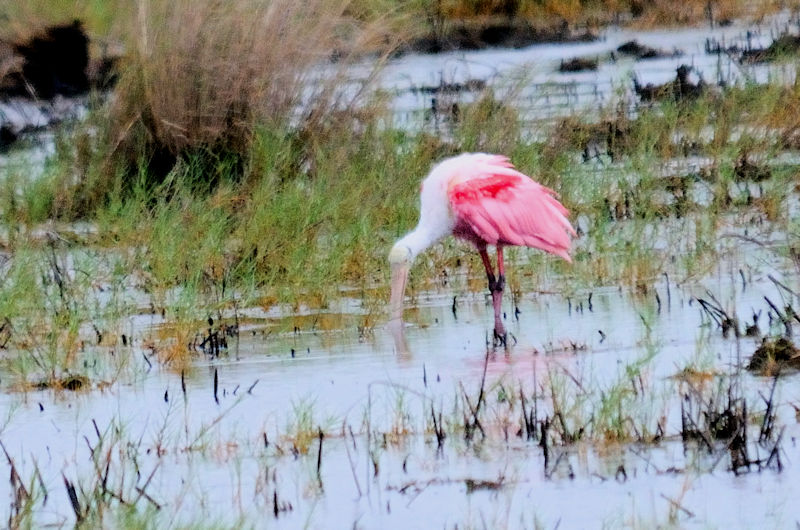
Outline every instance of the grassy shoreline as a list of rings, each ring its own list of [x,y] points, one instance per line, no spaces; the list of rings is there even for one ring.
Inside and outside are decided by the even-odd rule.
[[[510,288],[554,276],[568,278],[569,291],[617,284],[644,293],[663,275],[689,279],[713,268],[720,251],[719,234],[734,233],[754,222],[763,236],[782,235],[789,238],[774,251],[791,265],[796,220],[787,210],[800,169],[795,165],[769,166],[751,153],[782,152],[781,135],[747,134],[766,125],[776,132],[792,129],[792,118],[778,111],[800,97],[800,89],[769,85],[734,89],[687,104],[665,104],[643,109],[636,120],[623,123],[636,142],[623,143],[622,161],[606,166],[580,161],[584,137],[579,124],[567,138],[555,133],[545,142],[524,141],[521,128],[507,128],[510,109],[505,106],[496,120],[485,101],[466,109],[451,142],[445,143],[426,134],[406,132],[374,124],[355,129],[342,126],[309,144],[299,143],[295,134],[259,130],[241,172],[220,164],[214,185],[207,181],[208,162],[185,159],[162,182],[153,182],[142,173],[133,183],[121,172],[98,195],[94,178],[76,179],[74,151],[60,150],[41,179],[30,181],[20,174],[6,174],[0,201],[0,214],[7,231],[2,242],[8,254],[2,292],[8,303],[1,315],[12,321],[40,318],[44,329],[77,329],[98,318],[84,309],[97,282],[117,285],[124,306],[126,284],[143,292],[156,312],[163,312],[176,323],[174,341],[178,346],[165,359],[186,359],[182,346],[205,318],[229,307],[286,305],[324,308],[348,289],[370,309],[363,326],[380,323],[387,286],[386,249],[416,222],[418,183],[432,164],[450,152],[478,150],[507,152],[519,168],[557,190],[583,234],[575,241],[573,266],[533,251],[518,250],[509,254],[516,267]],[[412,271],[411,294],[434,287],[440,281],[464,281],[464,289],[484,290],[480,261],[463,245],[448,238],[428,252]],[[678,137],[702,146],[711,163],[702,172],[663,177],[660,168],[678,156],[679,146],[662,140]],[[51,337],[54,359],[71,359],[75,338]],[[770,175],[757,183],[739,175],[743,157]],[[67,225],[78,220],[93,227],[85,236],[58,230],[52,221]],[[11,345],[22,347],[40,332],[30,331],[29,336],[13,334]],[[497,127],[503,134],[475,135],[476,128]],[[713,129],[711,141],[703,140],[700,130]],[[83,175],[99,171],[90,161]],[[81,271],[71,262],[85,255]]]
[[[0,316],[12,323],[8,347],[24,351],[37,343],[42,353],[37,364],[55,382],[74,361],[74,352],[97,320],[116,330],[125,310],[110,313],[96,303],[95,284],[118,285],[121,308],[129,304],[122,286],[132,286],[173,325],[162,358],[183,365],[191,356],[187,345],[199,322],[226,309],[251,305],[325,308],[347,288],[368,310],[361,327],[368,329],[381,321],[387,286],[386,249],[417,222],[418,183],[437,160],[456,152],[481,151],[507,153],[517,167],[558,192],[581,233],[574,246],[574,265],[524,249],[509,254],[519,278],[508,278],[511,289],[519,293],[521,280],[532,283],[560,275],[570,291],[615,284],[645,294],[662,275],[692,279],[713,268],[721,249],[720,234],[739,231],[754,221],[766,237],[780,233],[787,239],[775,252],[791,266],[797,222],[789,210],[798,176],[798,165],[765,163],[771,156],[797,150],[795,109],[800,107],[800,85],[748,84],[700,93],[695,99],[641,105],[635,117],[618,112],[627,102],[613,101],[600,111],[600,119],[575,116],[559,122],[538,141],[529,139],[511,95],[501,99],[488,87],[474,103],[463,105],[447,139],[394,127],[384,98],[372,91],[367,78],[354,95],[342,90],[343,75],[352,57],[343,57],[309,102],[296,94],[334,43],[341,28],[334,22],[306,25],[305,16],[337,7],[346,20],[347,9],[323,1],[281,17],[264,8],[257,25],[238,31],[250,6],[220,13],[212,6],[191,15],[192,24],[178,31],[186,5],[146,4],[164,17],[144,20],[139,38],[112,100],[97,105],[84,122],[61,132],[41,178],[27,179],[25,167],[9,168],[2,177],[0,212],[6,272],[0,291],[6,301]],[[460,244],[446,239],[420,259],[412,272],[411,294],[455,279],[474,292],[484,290],[480,261]],[[263,29],[295,33],[285,47],[271,47],[258,39]],[[708,161],[702,168],[664,174],[666,169],[691,155]],[[90,225],[88,234],[71,234],[56,227],[78,222]],[[214,62],[186,61],[178,52],[188,49]],[[84,272],[74,269],[74,256],[85,256]],[[282,92],[296,95],[277,101],[265,96]],[[232,64],[221,74],[214,69],[221,62]]]

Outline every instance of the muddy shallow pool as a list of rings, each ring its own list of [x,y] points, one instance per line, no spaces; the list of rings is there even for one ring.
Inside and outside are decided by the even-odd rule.
[[[741,370],[761,340],[724,334],[698,301],[715,298],[723,309],[747,323],[751,312],[762,311],[761,332],[769,331],[767,298],[779,300],[788,295],[768,274],[794,290],[795,276],[762,266],[722,266],[713,279],[682,285],[666,278],[647,293],[633,296],[615,287],[567,296],[529,291],[515,302],[506,297],[507,321],[514,344],[508,351],[487,348],[492,312],[484,297],[453,290],[417,293],[416,308],[406,310],[408,352],[399,353],[391,334],[381,327],[360,332],[345,315],[327,315],[342,325],[326,331],[313,331],[314,319],[301,320],[295,331],[279,332],[288,322],[254,319],[219,357],[199,357],[184,374],[147,364],[139,347],[120,349],[113,355],[129,357],[131,375],[78,392],[44,390],[2,393],[4,416],[0,438],[24,483],[40,497],[36,524],[71,525],[75,517],[64,479],[77,488],[80,509],[88,509],[92,492],[111,503],[123,500],[159,521],[193,524],[330,528],[487,527],[555,528],[644,527],[672,524],[683,527],[787,527],[799,520],[795,407],[800,401],[795,375],[783,376],[774,388],[775,434],[769,443],[758,444],[759,425],[773,381]],[[696,384],[693,389],[712,387],[718,378],[737,390],[753,410],[748,447],[753,464],[734,473],[726,442],[715,440],[710,451],[699,440],[682,441],[682,405],[685,389],[677,376],[688,371],[709,382]],[[616,406],[629,408],[628,439],[599,434],[601,403],[622,388],[625,395]],[[537,406],[537,431],[546,416],[556,424],[544,445],[539,431],[530,437],[523,419]],[[1,482],[0,497],[12,499],[10,482]],[[142,337],[154,331],[141,316]],[[522,415],[519,395],[527,396],[527,415]],[[566,418],[563,431],[556,425],[559,410]],[[775,451],[781,463],[766,458]],[[575,440],[563,443],[569,431]]]

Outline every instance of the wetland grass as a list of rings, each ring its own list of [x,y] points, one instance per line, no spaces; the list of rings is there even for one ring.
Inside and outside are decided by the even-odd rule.
[[[125,286],[142,291],[153,311],[168,320],[156,348],[162,360],[184,367],[207,317],[214,314],[219,325],[232,326],[219,318],[245,306],[326,308],[342,295],[341,286],[353,288],[369,311],[361,326],[364,334],[379,319],[386,286],[385,247],[414,223],[418,180],[444,152],[499,149],[510,153],[519,166],[558,191],[582,235],[575,243],[575,264],[569,268],[529,253],[513,252],[521,276],[545,279],[568,273],[573,289],[618,283],[644,292],[665,273],[673,277],[698,277],[720,258],[719,235],[755,218],[765,231],[788,232],[794,221],[785,209],[798,173],[791,165],[772,168],[766,180],[752,178],[742,165],[765,167],[761,159],[780,151],[781,136],[757,131],[789,131],[796,125],[780,109],[800,104],[798,89],[770,84],[764,87],[734,87],[684,103],[666,102],[641,108],[634,119],[608,112],[614,122],[603,130],[625,131],[620,139],[612,139],[616,155],[588,161],[580,156],[593,132],[576,117],[545,142],[528,141],[513,108],[488,91],[474,104],[465,106],[450,140],[432,142],[430,135],[392,129],[376,101],[371,112],[354,117],[358,124],[339,118],[320,123],[320,134],[309,136],[297,129],[260,125],[255,127],[239,163],[220,162],[210,182],[207,163],[194,155],[183,159],[159,182],[148,176],[148,163],[143,162],[135,173],[113,172],[105,189],[89,202],[71,203],[59,198],[93,187],[93,177],[75,178],[75,160],[68,150],[58,150],[43,179],[22,180],[18,169],[4,174],[0,205],[6,231],[3,243],[13,256],[3,286],[10,302],[1,315],[16,330],[15,320],[38,305],[74,322],[58,329],[76,329],[92,321],[83,307],[95,276],[105,277],[114,287],[117,316],[133,308],[123,292]],[[469,289],[483,288],[468,277],[480,267],[473,258],[461,259],[455,243],[445,240],[415,265],[421,273],[412,275],[411,293],[462,280]],[[80,301],[57,312],[60,296],[48,244],[41,240],[42,226],[60,242],[61,253],[101,256],[110,268],[85,263],[83,273],[74,273],[73,290]],[[687,142],[709,159],[709,170],[664,175],[670,164],[680,161]],[[29,272],[33,261],[49,269],[51,302],[35,304],[32,297],[43,288]],[[67,337],[59,349],[64,359],[72,359],[76,339]],[[88,222],[93,228],[83,233],[63,228],[72,221]],[[414,279],[432,277],[432,284],[418,284]],[[110,329],[103,336],[118,336],[122,331]],[[22,335],[6,332],[6,342]],[[91,164],[83,175],[98,174]],[[104,157],[88,157],[104,166]]]

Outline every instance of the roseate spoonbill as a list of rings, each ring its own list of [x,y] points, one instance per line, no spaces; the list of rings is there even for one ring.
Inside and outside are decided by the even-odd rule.
[[[501,317],[501,304],[505,281],[503,246],[513,245],[537,248],[571,261],[569,254],[571,236],[577,235],[567,218],[568,210],[554,197],[555,193],[515,169],[506,156],[481,153],[469,153],[446,159],[435,166],[421,184],[421,200],[420,215],[417,227],[395,243],[389,254],[392,276],[390,307],[392,324],[401,326],[404,294],[409,269],[415,257],[438,240],[450,234],[472,243],[479,253],[486,270],[489,290],[492,297],[495,321],[494,335],[496,344],[505,344],[506,333]],[[496,274],[487,252],[487,245],[496,246],[497,264]]]

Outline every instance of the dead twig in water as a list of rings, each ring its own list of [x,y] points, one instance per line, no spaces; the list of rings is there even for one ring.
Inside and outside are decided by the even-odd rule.
[[[763,296],[765,300],[770,307],[784,326],[785,330],[785,335],[788,337],[792,335],[791,320],[788,316],[783,314],[771,300],[767,296]],[[797,319],[797,315],[792,311],[794,318]]]
[[[780,281],[775,278],[772,274],[768,274],[767,276],[769,280],[770,280],[777,286],[783,289],[792,295],[800,299],[800,294],[790,288]]]
[[[700,298],[696,298],[701,307],[722,330],[723,337],[727,337],[729,331],[733,329],[735,337],[739,336],[738,326],[735,317],[730,316],[721,306],[721,305],[710,292],[708,294],[712,301],[710,302],[707,300]]]
[[[191,443],[186,446],[187,451],[194,449],[199,440],[215,426],[234,408],[244,399],[244,396],[239,396],[233,404],[224,410],[207,425],[202,427]]]
[[[770,465],[774,458],[776,462],[777,471],[780,472],[782,471],[782,464],[780,460],[780,447],[786,426],[783,426],[776,440],[772,450],[765,464],[765,467],[769,468]]]
[[[431,415],[433,423],[434,430],[437,440],[437,452],[441,452],[446,435],[442,424],[442,412],[439,413],[438,422],[432,403],[431,406]]]
[[[520,383],[520,396],[524,427],[526,436],[526,440],[531,440],[536,438],[536,415],[535,392],[534,395],[534,404],[529,413],[526,406],[527,400],[524,393],[521,382]]]
[[[214,399],[217,404],[219,404],[218,393],[218,372],[217,368],[214,369],[213,386],[213,393]]]
[[[486,490],[495,491],[500,489],[503,487],[505,478],[500,476],[497,481],[465,479],[466,493],[469,494],[479,490]]]
[[[77,520],[78,525],[83,522],[85,516],[81,507],[74,484],[70,482],[62,472],[62,476],[69,499]]]
[[[349,445],[345,439],[343,444],[346,450],[347,456],[351,471],[358,494],[360,499],[363,495],[361,488],[358,480],[357,475],[355,464],[352,458],[350,450]],[[357,450],[355,443],[355,438],[353,434],[352,428],[348,424],[349,431],[351,436],[353,440],[353,449]],[[344,433],[344,427],[343,430]]]
[[[321,472],[322,454],[324,434],[321,428],[318,427],[318,437],[319,443],[318,448],[317,469],[316,467],[317,475],[317,479],[321,490],[323,489],[323,485],[321,476]]]
[[[150,495],[146,493],[146,490],[159,467],[161,463],[159,460],[156,464],[146,480],[142,487],[136,486],[135,488],[139,495],[134,501],[133,504],[137,504],[139,500],[143,497],[149,501],[157,510],[161,510],[161,505],[153,499]]]
[[[465,439],[469,442],[472,438],[475,428],[479,429],[484,439],[486,436],[485,432],[478,418],[478,408],[474,407],[473,406],[466,391],[461,383],[458,383],[462,392],[462,395],[469,411],[472,416],[472,420],[469,419],[465,413]]]
[[[10,467],[10,484],[14,499],[11,505],[12,510],[9,515],[8,524],[9,528],[16,528],[19,524],[19,520],[25,511],[24,505],[31,499],[30,494],[26,488],[17,470],[14,462],[7,451],[3,443],[0,441],[0,447],[3,451]]]
[[[767,399],[759,392],[766,405],[766,411],[765,411],[759,435],[759,443],[763,443],[771,437],[775,420],[775,414],[773,409],[774,395],[780,373],[780,369],[773,378],[773,381],[770,392],[769,399]]]
[[[661,494],[661,497],[668,501],[673,507],[687,514],[690,518],[694,518],[695,514],[684,507],[678,502],[670,498],[663,494]]]
[[[461,388],[466,402],[472,415],[472,421],[465,422],[465,438],[468,442],[471,440],[476,426],[480,431],[484,439],[486,436],[485,432],[479,421],[478,417],[484,398],[486,376],[490,352],[487,350],[485,357],[478,400],[475,407],[473,408],[468,396],[462,385]]]

